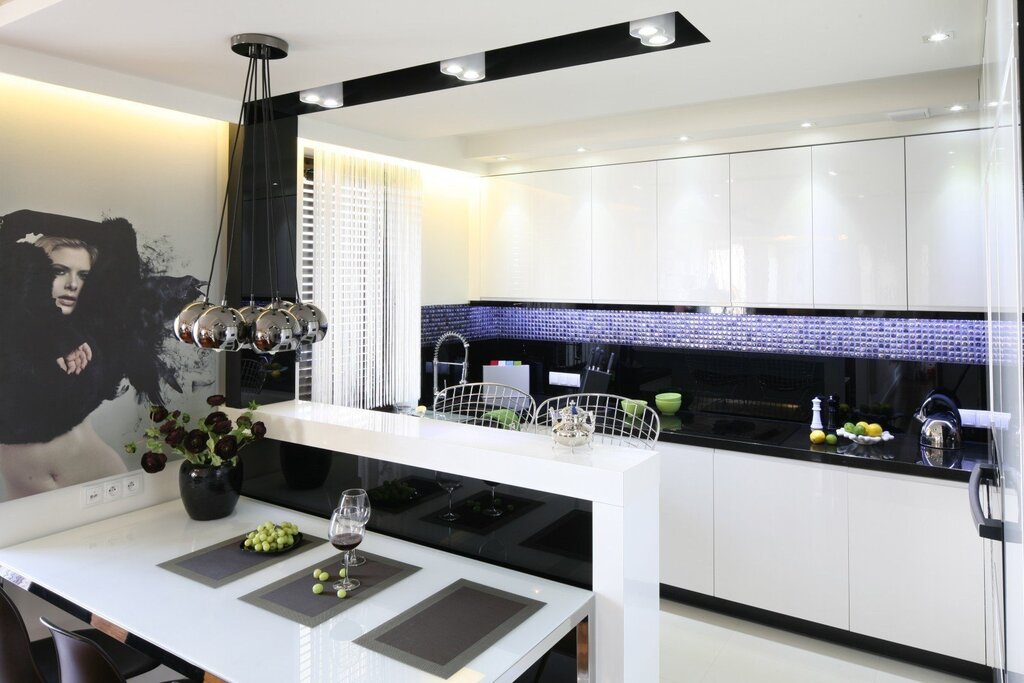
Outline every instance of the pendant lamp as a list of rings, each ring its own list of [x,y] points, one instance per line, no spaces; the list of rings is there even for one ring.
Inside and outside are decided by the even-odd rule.
[[[218,306],[210,302],[210,290],[220,242],[226,221],[230,182],[225,195],[204,298],[187,304],[175,319],[172,330],[178,340],[201,348],[219,351],[236,351],[247,348],[263,355],[296,350],[302,344],[318,342],[325,337],[328,327],[327,317],[316,305],[299,300],[297,276],[295,282],[296,303],[280,299],[274,220],[276,199],[272,195],[272,187],[281,187],[280,172],[275,183],[272,170],[280,167],[271,155],[278,148],[272,113],[269,61],[287,57],[288,43],[271,35],[249,33],[232,36],[231,49],[249,61],[239,118],[229,157],[229,169],[235,169],[235,157],[243,124],[252,141],[243,145],[240,168],[251,168],[253,185],[260,177],[267,193],[265,235],[258,235],[258,228],[254,217],[248,225],[241,221],[241,181],[235,184],[232,218],[227,232],[227,254],[231,254],[232,243],[241,233],[248,233],[250,249],[250,289],[248,305],[238,309],[229,306],[225,297]],[[262,307],[255,304],[255,240],[264,236],[267,244],[267,269],[272,297],[270,304]],[[290,243],[295,243],[292,221],[285,198],[281,196],[279,209],[286,217]],[[254,129],[257,122],[263,124],[258,132]],[[232,266],[229,257],[228,274]],[[245,153],[252,149],[249,159]]]

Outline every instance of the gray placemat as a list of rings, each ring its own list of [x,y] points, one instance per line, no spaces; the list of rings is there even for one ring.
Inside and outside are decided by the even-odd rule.
[[[355,640],[356,644],[442,678],[450,677],[540,609],[545,603],[466,580],[460,579],[399,615]]]
[[[325,543],[325,539],[305,534],[296,542],[291,550],[281,553],[259,553],[242,550],[239,546],[246,537],[246,533],[159,564],[162,568],[211,587],[216,588],[282,560]]]
[[[352,577],[360,581],[360,587],[348,593],[347,598],[339,599],[330,584],[337,580],[342,561],[341,554],[319,562],[254,592],[241,596],[239,599],[306,626],[314,627],[378,592],[418,571],[419,567],[359,550],[359,555],[366,558],[366,563],[351,569]],[[325,584],[325,592],[318,595],[312,592],[312,586],[318,582],[312,578],[312,570],[321,568],[332,576]]]

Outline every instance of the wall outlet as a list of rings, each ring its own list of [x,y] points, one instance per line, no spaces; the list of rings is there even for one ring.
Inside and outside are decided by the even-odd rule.
[[[137,495],[141,493],[144,487],[144,479],[142,473],[137,473],[123,477],[122,484],[123,495],[126,497]]]
[[[98,484],[89,484],[82,487],[82,505],[85,507],[89,507],[103,502],[103,487]]]
[[[120,499],[123,494],[122,480],[110,480],[112,481],[107,481],[102,484],[103,492],[103,502],[109,502]]]

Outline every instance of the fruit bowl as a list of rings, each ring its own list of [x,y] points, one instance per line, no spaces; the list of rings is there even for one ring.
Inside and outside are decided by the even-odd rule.
[[[880,436],[859,435],[847,432],[843,427],[836,430],[836,434],[841,437],[848,439],[857,443],[866,445],[889,441],[894,438],[892,434],[884,430]]]

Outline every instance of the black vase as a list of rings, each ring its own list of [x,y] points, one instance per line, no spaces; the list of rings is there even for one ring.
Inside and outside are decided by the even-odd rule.
[[[242,481],[242,466],[240,460],[237,465],[224,464],[219,466],[195,465],[184,459],[179,470],[179,487],[182,501],[189,516],[194,520],[205,521],[223,518],[231,514],[236,506],[241,491]]]

